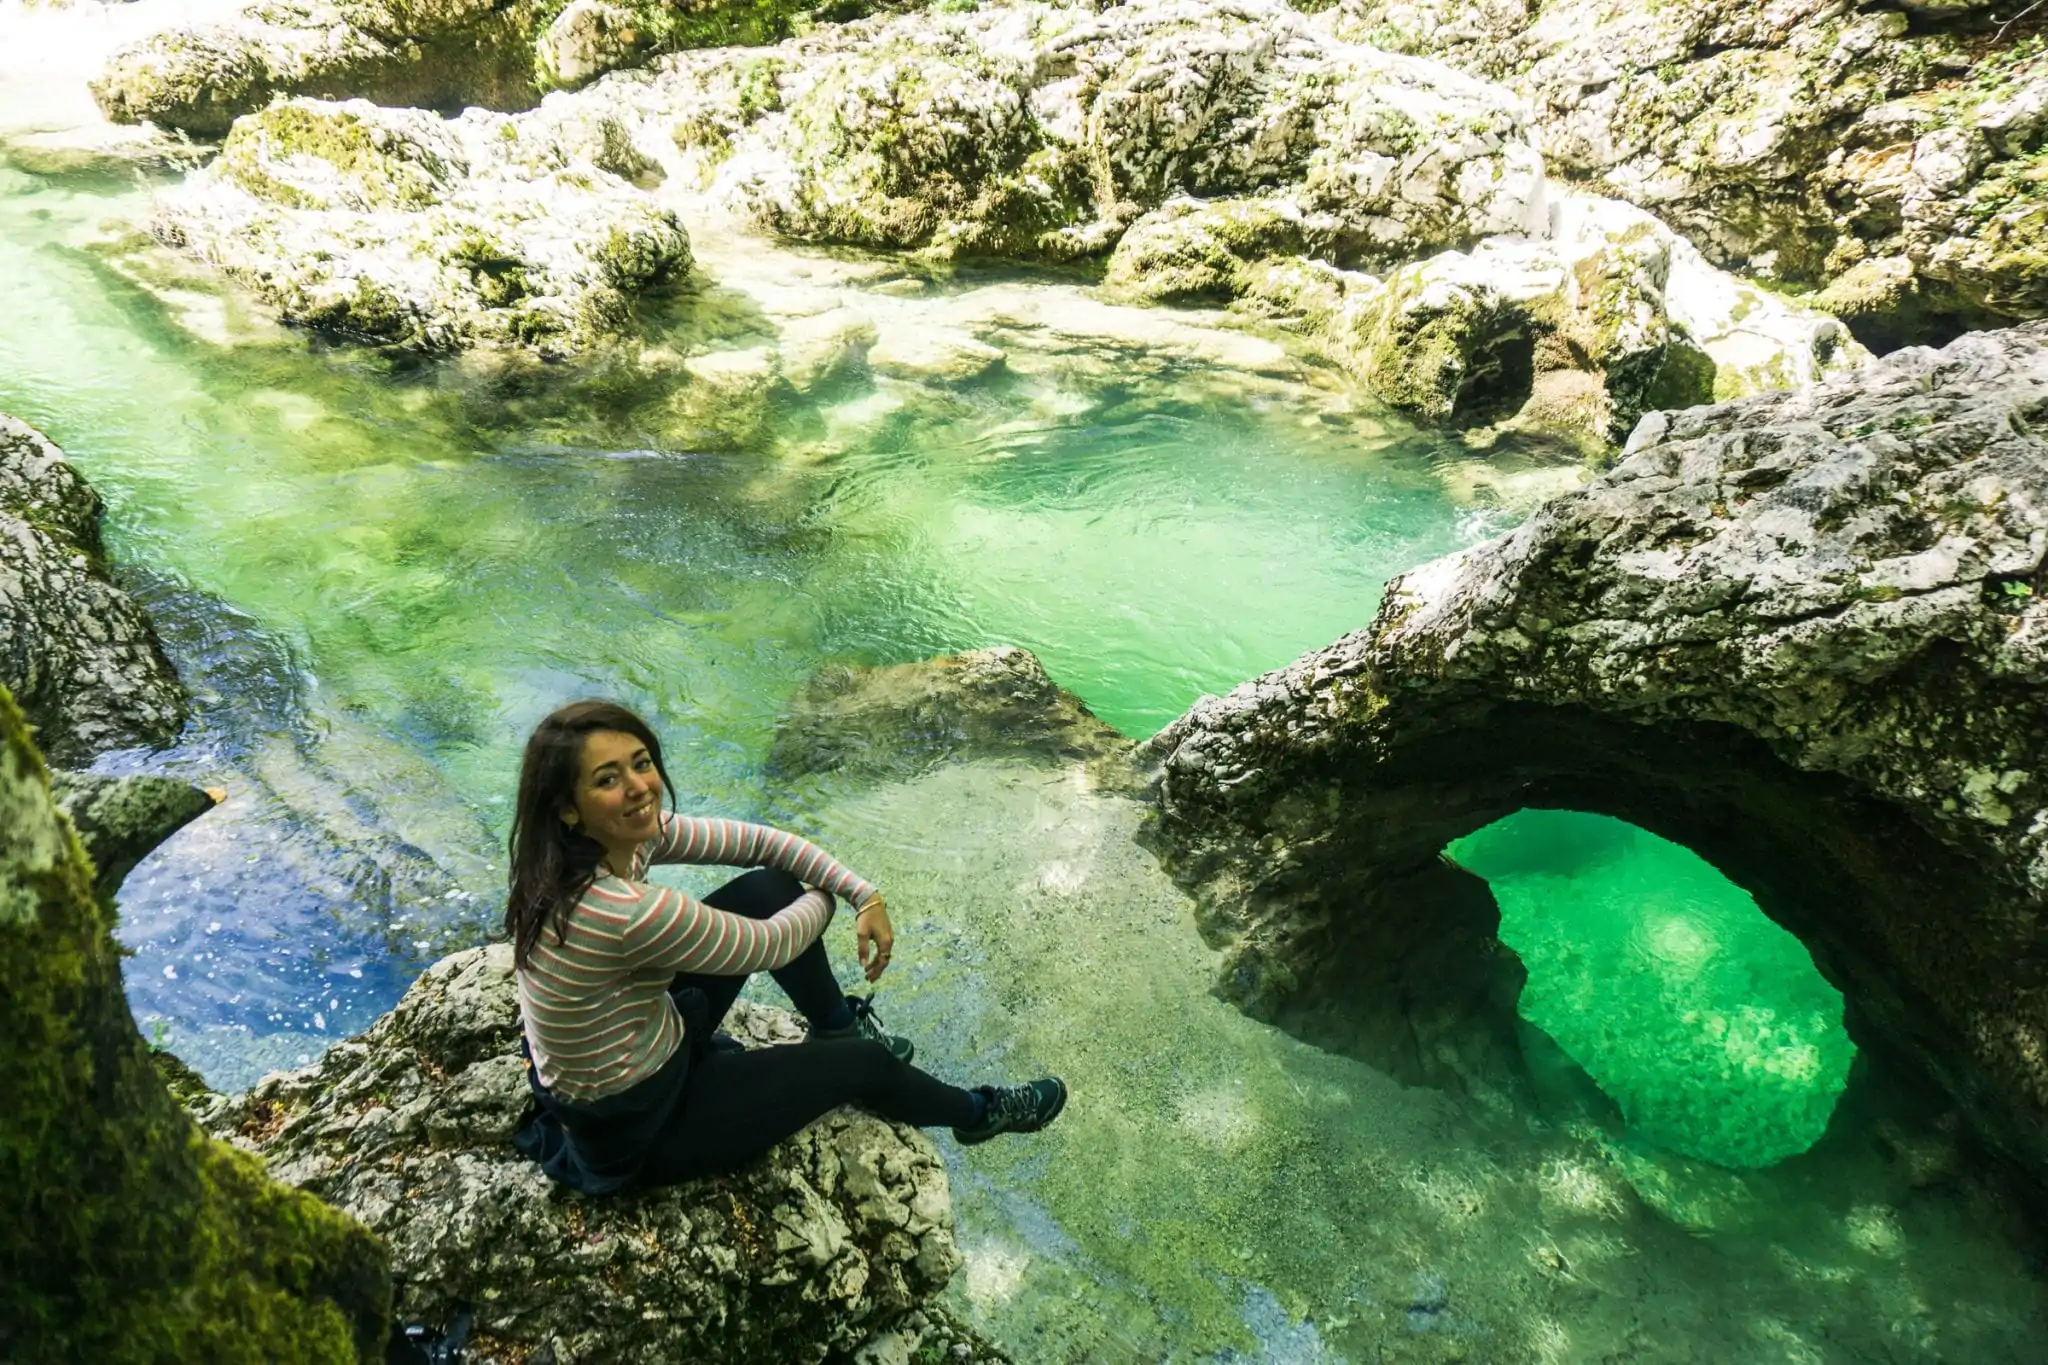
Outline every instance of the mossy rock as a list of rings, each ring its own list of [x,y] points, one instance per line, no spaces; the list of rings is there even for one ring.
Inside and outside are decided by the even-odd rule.
[[[382,1358],[391,1288],[382,1246],[366,1229],[320,1201],[268,1179],[259,1159],[204,1136],[169,1093],[134,1024],[123,993],[112,913],[94,893],[94,868],[51,796],[50,779],[10,693],[0,687],[0,823],[10,834],[0,852],[0,1020],[9,1044],[0,1054],[0,1083],[8,1097],[8,1121],[0,1130],[0,1283],[0,1358],[28,1361],[350,1362]]]

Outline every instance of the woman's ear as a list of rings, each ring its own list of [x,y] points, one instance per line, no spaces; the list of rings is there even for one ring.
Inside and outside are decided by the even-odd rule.
[[[573,807],[564,807],[560,813],[560,817],[565,825],[573,829],[578,825],[578,815]]]

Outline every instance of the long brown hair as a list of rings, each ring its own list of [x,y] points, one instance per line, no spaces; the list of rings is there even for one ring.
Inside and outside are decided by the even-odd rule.
[[[504,932],[514,943],[515,963],[523,968],[545,929],[552,928],[559,943],[565,930],[570,910],[590,885],[605,848],[595,839],[562,821],[562,809],[573,806],[585,739],[595,731],[614,731],[632,735],[645,745],[661,781],[665,807],[672,799],[673,787],[666,772],[660,741],[646,722],[622,706],[603,700],[582,700],[559,707],[540,722],[528,738],[522,761],[513,823],[508,842],[510,862]]]

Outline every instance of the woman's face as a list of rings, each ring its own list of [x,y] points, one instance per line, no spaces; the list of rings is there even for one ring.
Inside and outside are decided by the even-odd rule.
[[[602,730],[589,733],[583,744],[572,806],[562,812],[564,820],[600,842],[609,850],[625,850],[658,834],[662,786],[649,751],[638,738],[623,732]]]

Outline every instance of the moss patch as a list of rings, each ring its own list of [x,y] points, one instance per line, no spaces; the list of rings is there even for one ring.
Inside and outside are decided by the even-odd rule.
[[[0,1083],[8,1097],[8,1120],[0,1131],[0,1307],[9,1359],[110,1362],[340,1362],[380,1358],[391,1286],[381,1244],[361,1226],[310,1196],[270,1181],[255,1158],[204,1137],[165,1088],[124,1000],[112,911],[93,895],[93,869],[75,835],[52,805],[48,775],[11,693],[0,687],[0,815],[12,836],[0,854],[0,1020],[9,1042],[0,1052]]]

